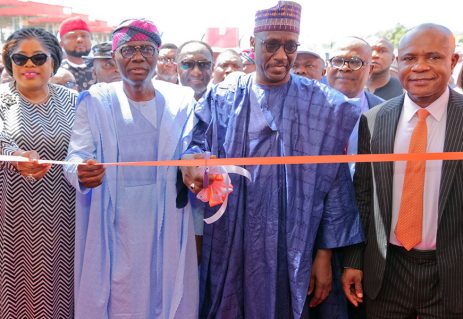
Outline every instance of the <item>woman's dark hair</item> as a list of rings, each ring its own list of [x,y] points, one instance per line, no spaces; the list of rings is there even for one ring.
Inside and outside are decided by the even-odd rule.
[[[59,43],[56,37],[53,34],[41,28],[30,27],[32,28],[26,28],[20,29],[11,34],[7,39],[3,47],[2,52],[2,56],[4,65],[7,72],[12,76],[12,65],[11,56],[14,51],[23,40],[30,39],[34,39],[38,41],[43,45],[45,49],[49,51],[50,55],[53,60],[53,73],[55,74],[61,64],[63,54]]]

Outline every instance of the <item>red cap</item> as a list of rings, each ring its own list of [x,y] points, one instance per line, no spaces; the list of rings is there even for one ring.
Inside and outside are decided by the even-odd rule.
[[[62,37],[67,33],[71,31],[80,30],[91,32],[87,24],[84,20],[79,17],[72,17],[65,19],[60,25],[59,31],[60,37]]]

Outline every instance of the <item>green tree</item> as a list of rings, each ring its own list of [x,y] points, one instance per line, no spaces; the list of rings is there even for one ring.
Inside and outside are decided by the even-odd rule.
[[[396,26],[390,29],[377,32],[376,35],[388,39],[393,44],[395,48],[397,48],[400,40],[402,37],[408,30],[405,26],[399,23]]]

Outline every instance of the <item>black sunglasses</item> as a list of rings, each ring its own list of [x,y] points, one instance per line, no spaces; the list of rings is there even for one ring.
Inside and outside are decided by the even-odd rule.
[[[184,61],[181,61],[180,64],[180,68],[183,70],[190,70],[194,69],[196,65],[197,65],[200,70],[203,71],[207,70],[211,68],[212,62],[208,61],[201,61],[188,60]]]
[[[259,39],[259,40],[265,47],[267,52],[271,53],[275,53],[276,52],[283,46],[284,50],[286,54],[292,54],[296,52],[299,45],[300,45],[298,42],[294,41],[280,42],[277,40],[271,40],[267,41]]]
[[[24,66],[27,62],[30,59],[34,65],[39,66],[43,65],[48,59],[49,57],[50,56],[44,53],[38,53],[31,56],[30,57],[19,53],[16,53],[11,55],[11,59],[16,65],[20,66]]]

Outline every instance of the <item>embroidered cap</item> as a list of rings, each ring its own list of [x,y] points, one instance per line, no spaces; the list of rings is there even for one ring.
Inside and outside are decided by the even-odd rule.
[[[279,1],[277,5],[271,8],[257,11],[255,15],[255,24],[254,33],[269,31],[284,31],[293,32],[299,34],[300,30],[301,9],[301,5],[298,3],[290,1]]]
[[[144,19],[130,19],[122,22],[112,33],[112,51],[114,51],[119,47],[128,42],[135,41],[149,41],[154,43],[158,49],[161,44],[161,40],[159,32],[157,28],[154,23],[148,20]]]

